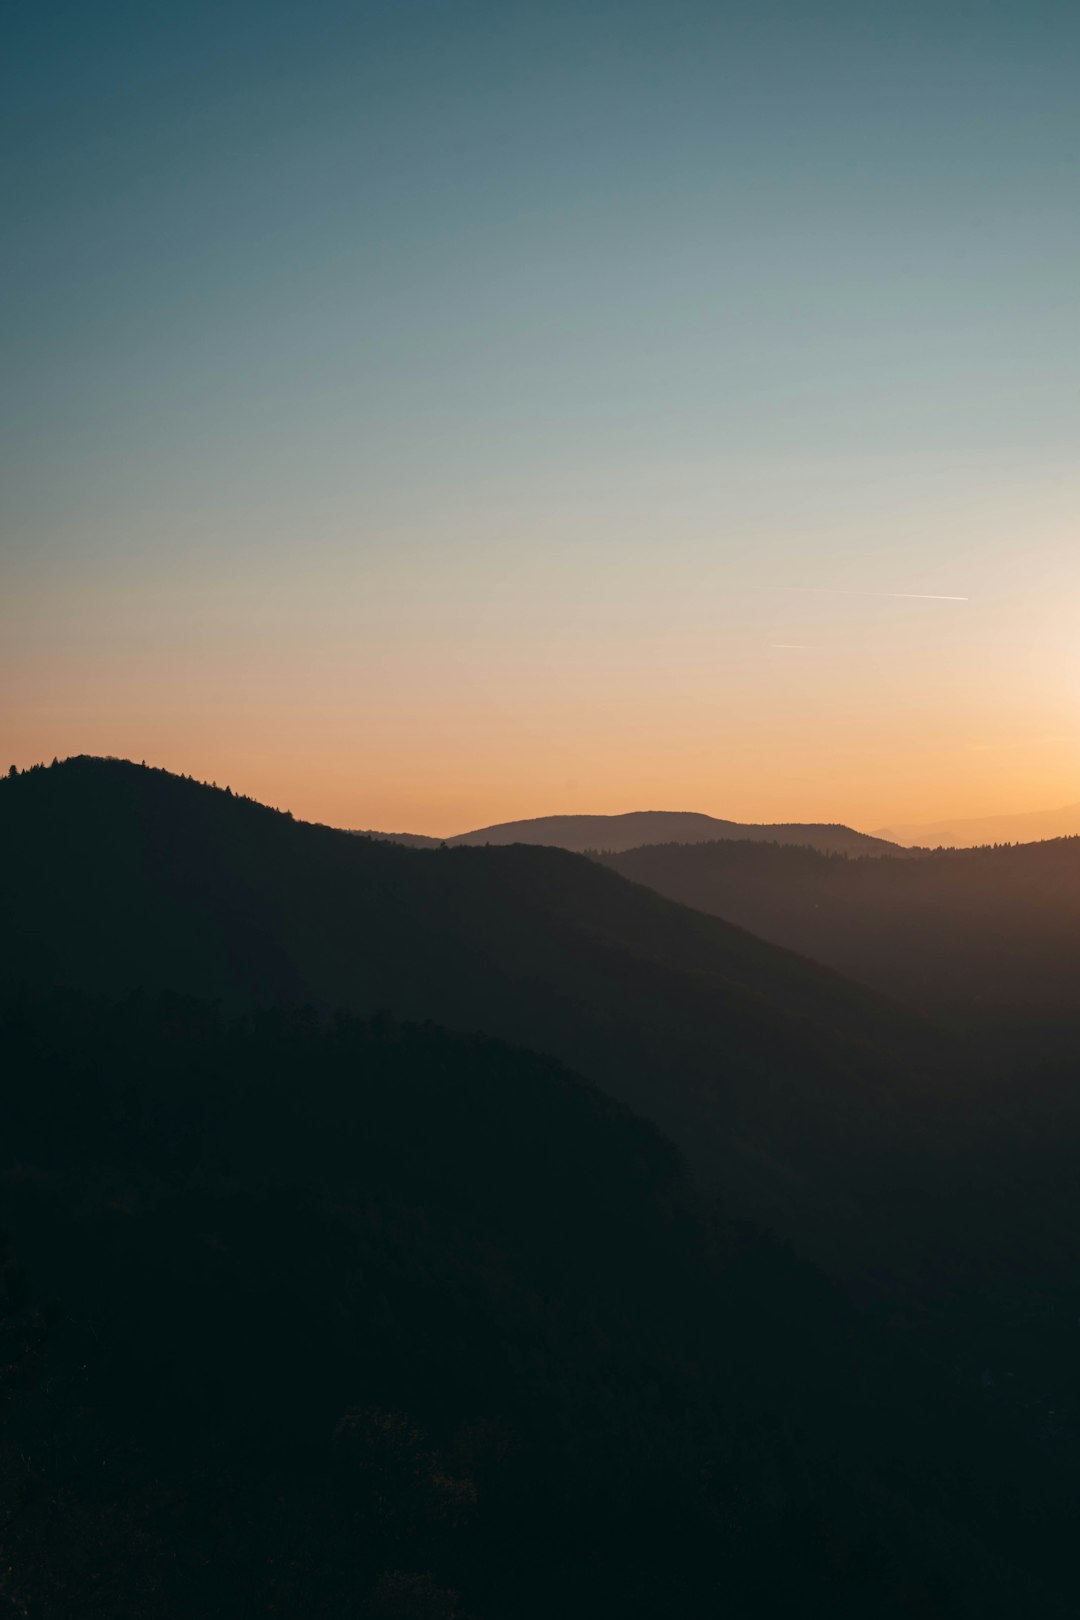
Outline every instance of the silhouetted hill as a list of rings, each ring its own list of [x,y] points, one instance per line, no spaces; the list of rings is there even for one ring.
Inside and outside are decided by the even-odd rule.
[[[896,846],[839,824],[741,824],[691,812],[640,811],[616,815],[583,815],[549,816],[498,824],[446,838],[445,842],[452,845],[506,845],[515,843],[552,846],[579,852],[596,850],[620,851],[655,842],[695,843],[726,838],[759,839],[802,845],[834,852],[896,852]],[[419,846],[433,846],[442,841],[419,835],[371,833],[373,837],[386,838]]]
[[[924,1371],[809,1268],[760,1235],[707,1213],[688,1188],[675,1152],[649,1127],[552,1062],[490,1041],[424,1028],[275,1011],[238,1021],[175,995],[113,1004],[67,992],[0,1001],[0,1215],[8,1232],[0,1277],[0,1510],[3,1602],[13,1615],[153,1620],[272,1615],[303,1620],[548,1620],[548,1616],[768,1620],[800,1612],[844,1620],[1064,1616],[1077,1589],[1070,1554],[1074,1470],[1049,1444],[1027,1440],[981,1393]]]
[[[1032,1049],[1057,1040],[1061,1031],[1080,1032],[1076,963],[1080,960],[1080,838],[992,848],[928,852],[921,859],[848,858],[777,845],[718,842],[709,845],[648,847],[603,858],[611,868],[670,897],[730,920],[907,1002],[931,1016],[946,1016],[972,1029],[1015,1030]]]
[[[877,836],[907,847],[974,847],[1005,842],[1032,842],[1080,835],[1080,804],[1072,804],[1058,809],[1026,813],[993,815],[973,818],[958,818],[923,824],[908,824],[878,830]]]
[[[445,840],[420,834],[402,833],[389,833],[371,829],[355,829],[355,835],[379,840],[399,843],[416,848],[439,848]]]
[[[806,1245],[860,1244],[867,1206],[929,1188],[948,1163],[936,1146],[945,1089],[935,1039],[892,1005],[714,918],[673,905],[591,860],[556,849],[524,847],[415,850],[310,825],[194,782],[122,762],[82,758],[0,781],[0,839],[12,858],[3,877],[7,976],[104,992],[169,989],[214,999],[238,1010],[279,1000],[366,1013],[382,1010],[511,1039],[558,1056],[669,1131],[735,1209],[774,1221]]]

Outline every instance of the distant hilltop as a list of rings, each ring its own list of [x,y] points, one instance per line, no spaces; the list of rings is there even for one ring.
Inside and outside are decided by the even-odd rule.
[[[966,848],[1002,843],[1026,843],[1080,835],[1080,804],[1072,804],[1058,809],[1027,813],[996,815],[972,818],[957,818],[922,824],[902,824],[877,830],[875,836],[908,847],[934,848],[939,847]]]
[[[594,850],[615,853],[653,844],[673,843],[694,844],[725,840],[747,840],[807,846],[826,853],[881,854],[897,852],[896,844],[883,837],[862,833],[841,824],[792,823],[744,824],[694,812],[637,811],[616,815],[555,815],[496,824],[442,839],[422,835],[364,830],[363,835],[423,847],[435,847],[444,842],[449,845],[494,845],[527,844],[554,846],[576,852]]]

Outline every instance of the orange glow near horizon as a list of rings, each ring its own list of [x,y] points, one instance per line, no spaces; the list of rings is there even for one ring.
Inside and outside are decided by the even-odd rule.
[[[458,545],[454,564],[324,562],[301,573],[282,551],[241,572],[97,567],[60,582],[27,577],[6,598],[3,653],[2,767],[76,753],[117,754],[219,782],[310,819],[343,826],[449,835],[488,823],[553,813],[689,808],[740,821],[842,821],[860,828],[1056,807],[1080,799],[1080,675],[1073,643],[1080,568],[1058,506],[1020,558],[991,533],[964,547],[953,537],[947,566],[923,549],[917,569],[900,543],[818,571],[788,549],[781,580],[750,551],[738,563],[691,542],[675,568],[669,551],[626,550],[617,569],[604,554],[540,548],[500,572],[491,544]]]
[[[1080,802],[1079,399],[1072,362],[1080,320],[1080,213],[1075,206],[1076,7],[876,9],[694,6],[288,7],[253,38],[245,20],[207,51],[204,7],[140,8],[140,25],[61,30],[26,7],[10,82],[11,238],[4,268],[6,414],[0,485],[0,769],[77,752],[118,754],[221,782],[324,823],[439,834],[546,813],[688,808],[742,821],[829,820],[872,829]]]

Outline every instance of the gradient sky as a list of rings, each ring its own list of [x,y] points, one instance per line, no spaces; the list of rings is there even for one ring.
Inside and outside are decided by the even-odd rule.
[[[1047,806],[1080,798],[1080,7],[1071,3],[948,4],[449,3],[45,4],[8,19],[2,104],[5,250],[0,267],[0,374],[3,380],[0,763],[109,751],[219,780],[318,820],[442,833],[514,816],[685,807],[743,819],[841,819],[861,826]]]

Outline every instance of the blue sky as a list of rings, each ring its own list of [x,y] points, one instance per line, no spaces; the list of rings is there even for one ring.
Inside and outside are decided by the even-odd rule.
[[[364,641],[363,689],[397,678],[370,646],[509,614],[520,624],[539,680],[568,624],[595,630],[620,670],[633,660],[657,601],[675,626],[696,624],[701,580],[714,595],[731,678],[752,678],[778,609],[723,611],[723,600],[803,583],[980,595],[1014,589],[1017,551],[1037,556],[1050,616],[1075,579],[1067,535],[1080,406],[1075,376],[1080,307],[1080,10],[1064,5],[399,4],[24,6],[9,30],[4,98],[3,554],[23,706],[73,637],[82,650],[92,696],[40,709],[31,736],[128,734],[96,724],[116,693],[93,694],[93,671],[128,647],[130,678],[146,667],[146,624],[161,625],[171,713],[181,713],[195,664],[249,622],[214,617],[241,580],[309,602],[284,635]],[[339,622],[342,588],[357,605],[352,628]],[[614,630],[603,580],[626,611]],[[90,592],[99,641],[79,616]]]

